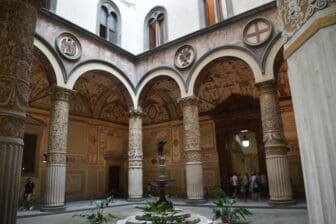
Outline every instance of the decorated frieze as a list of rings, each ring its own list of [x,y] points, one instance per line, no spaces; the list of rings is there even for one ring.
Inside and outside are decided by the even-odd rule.
[[[305,24],[314,13],[327,7],[329,0],[278,0],[277,3],[280,16],[283,26],[283,38],[286,43],[304,24]]]

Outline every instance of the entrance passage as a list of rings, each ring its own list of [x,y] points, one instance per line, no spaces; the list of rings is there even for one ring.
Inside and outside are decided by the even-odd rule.
[[[109,169],[109,184],[108,193],[112,193],[115,196],[120,196],[122,195],[120,189],[120,166],[110,166]]]
[[[250,175],[255,172],[259,172],[260,169],[258,155],[258,150],[256,138],[256,134],[248,130],[241,130],[240,132],[232,135],[228,135],[228,149],[232,165],[232,171],[242,175],[246,173]]]
[[[230,176],[235,172],[241,175],[247,173],[251,175],[251,173],[256,172],[266,173],[265,156],[263,141],[262,127],[261,120],[259,103],[257,100],[250,97],[238,95],[233,95],[227,99],[224,103],[214,114],[216,129],[217,150],[218,150],[221,180],[221,186],[225,192],[229,192],[230,180]]]

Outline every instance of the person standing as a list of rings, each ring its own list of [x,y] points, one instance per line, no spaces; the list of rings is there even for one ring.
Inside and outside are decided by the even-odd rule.
[[[244,192],[244,196],[245,202],[246,202],[249,196],[249,177],[247,173],[244,176],[243,174],[242,183]]]
[[[233,191],[234,191],[232,196],[234,199],[237,195],[239,190],[238,185],[238,178],[237,173],[234,173],[233,177],[232,175],[232,179]]]
[[[27,209],[32,210],[33,208],[33,206],[31,202],[32,196],[34,194],[34,190],[35,186],[31,178],[28,178],[24,187],[24,191],[23,200],[24,201],[23,205],[24,209]]]
[[[263,197],[267,197],[268,193],[268,184],[266,175],[263,172],[260,176],[260,184],[261,190],[260,188],[261,196]]]
[[[251,177],[252,193],[252,199],[255,200],[259,199],[259,179],[257,175],[255,174],[257,173],[253,173],[252,177]]]

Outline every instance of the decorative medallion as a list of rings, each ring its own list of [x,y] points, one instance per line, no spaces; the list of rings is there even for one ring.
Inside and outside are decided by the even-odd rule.
[[[56,47],[60,54],[67,59],[72,60],[78,60],[81,56],[82,52],[81,45],[79,41],[73,34],[65,32],[59,35],[56,40]]]
[[[178,49],[175,55],[175,66],[180,69],[184,69],[190,67],[193,63],[194,62],[196,57],[196,53],[193,47],[189,45],[184,45]]]
[[[296,31],[300,29],[303,24],[317,11],[327,7],[328,3],[328,0],[290,0],[277,0],[278,9],[281,19],[283,27],[283,31],[282,35],[283,35],[284,42],[287,42],[291,36],[293,36]]]
[[[264,43],[271,37],[272,33],[272,25],[267,19],[263,18],[257,18],[247,23],[247,24],[244,29],[243,34],[243,39],[246,44],[250,46],[258,46]]]

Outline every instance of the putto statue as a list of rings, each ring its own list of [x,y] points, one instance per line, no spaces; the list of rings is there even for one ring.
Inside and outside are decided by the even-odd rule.
[[[159,141],[157,144],[157,146],[158,156],[162,157],[163,156],[164,146],[167,142],[168,141]]]

